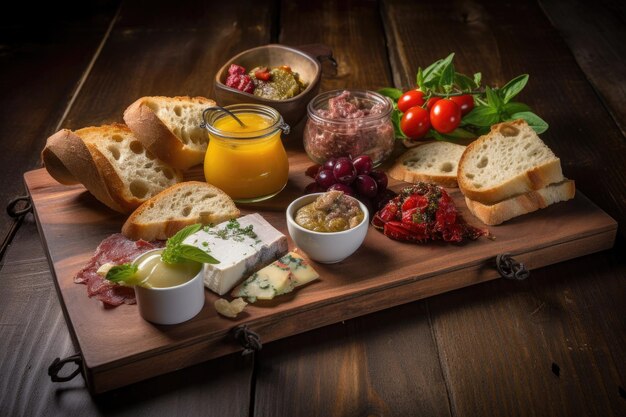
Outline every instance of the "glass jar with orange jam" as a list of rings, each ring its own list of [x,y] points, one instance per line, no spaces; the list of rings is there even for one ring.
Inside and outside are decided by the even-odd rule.
[[[203,125],[209,132],[209,143],[204,162],[204,172],[206,181],[221,189],[237,202],[246,203],[261,201],[272,197],[280,192],[287,183],[289,170],[287,155],[281,141],[281,133],[289,134],[289,127],[276,110],[268,106],[253,104],[239,104],[225,107],[225,111],[219,108],[207,109],[203,115],[204,121]]]

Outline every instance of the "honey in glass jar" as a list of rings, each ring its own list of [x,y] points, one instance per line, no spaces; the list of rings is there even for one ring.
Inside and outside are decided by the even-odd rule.
[[[280,192],[287,183],[289,170],[287,155],[281,140],[281,134],[289,132],[289,126],[285,124],[280,114],[271,107],[254,104],[241,104],[224,107],[228,112],[218,109],[208,109],[204,114],[205,126],[209,132],[209,143],[204,162],[204,172],[206,181],[221,189],[237,202],[244,203],[261,201],[272,197]]]

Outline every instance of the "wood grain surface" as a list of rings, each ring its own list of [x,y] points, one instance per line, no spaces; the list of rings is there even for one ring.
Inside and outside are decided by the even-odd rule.
[[[82,79],[87,76],[90,63],[106,33],[117,8],[116,1],[94,6],[62,7],[63,14],[59,14],[58,25],[64,27],[63,31],[50,31],[45,29],[51,8],[46,6],[39,10],[26,10],[26,6],[17,6],[21,13],[11,19],[8,13],[3,13],[0,31],[0,105],[3,110],[0,114],[0,146],[0,176],[2,183],[0,190],[0,202],[4,207],[12,198],[26,194],[21,176],[27,170],[40,166],[39,150],[43,148],[46,138],[56,131],[73,96],[79,88]],[[12,236],[15,220],[7,216],[0,216],[0,237]]]
[[[49,361],[75,352],[53,288],[52,279],[32,216],[27,216],[0,265],[0,415],[399,415],[599,415],[626,415],[625,373],[626,295],[623,226],[615,249],[533,271],[530,281],[518,284],[499,279],[267,344],[254,360],[232,355],[92,398],[80,378],[64,384],[51,384],[45,372]],[[29,3],[17,3],[22,14],[4,13],[0,17],[1,98],[6,110],[0,118],[0,166],[4,195],[21,191],[21,173],[36,166],[41,145],[59,123],[72,128],[120,118],[122,109],[138,95],[154,92],[204,94],[219,63],[248,46],[278,41],[292,45],[323,42],[333,45],[339,58],[339,69],[326,71],[322,89],[389,85],[410,88],[417,67],[456,51],[459,70],[483,72],[483,79],[497,85],[522,72],[531,73],[530,83],[520,97],[551,123],[545,139],[561,156],[565,172],[589,198],[623,224],[626,199],[624,175],[623,92],[619,77],[625,65],[620,43],[624,8],[620,2],[605,0],[588,5],[580,2],[536,1],[507,2],[463,0],[431,2],[372,1],[362,2],[235,2],[224,4],[182,0],[173,7],[152,2],[126,0],[118,11],[118,1],[100,0],[80,9],[56,3],[35,11]],[[95,52],[115,14],[111,38],[103,43],[104,58]],[[297,126],[287,145],[297,145],[302,126]],[[12,222],[6,215],[1,220],[3,237],[13,238],[5,232]],[[76,88],[85,74],[84,86]]]
[[[626,87],[623,82],[623,77],[626,72],[626,63],[623,58],[626,54],[626,45],[622,40],[626,38],[626,3],[610,0],[603,0],[591,3],[583,1],[548,1],[540,0],[539,3],[551,22],[559,31],[571,50],[578,64],[582,69],[607,109],[621,130],[622,135],[626,135]]]
[[[90,389],[98,393],[239,350],[229,333],[234,326],[247,324],[267,342],[386,308],[498,277],[493,262],[498,253],[512,253],[529,268],[536,268],[612,247],[616,230],[615,222],[580,194],[569,202],[553,206],[490,229],[495,239],[484,238],[461,245],[410,245],[392,241],[371,227],[361,248],[345,261],[333,265],[313,264],[322,277],[320,281],[273,302],[250,305],[243,316],[235,320],[224,319],[212,308],[217,295],[206,291],[206,306],[195,319],[177,326],[155,326],[141,319],[134,305],[123,305],[113,309],[103,308],[102,303],[86,298],[86,287],[73,283],[73,275],[88,261],[98,244],[107,236],[120,230],[124,217],[104,207],[80,186],[68,187],[57,184],[43,168],[26,173],[25,180],[34,205],[41,236],[54,273],[59,295],[83,359]],[[253,211],[260,213],[277,229],[288,236],[284,215],[287,205],[300,195],[308,180],[303,173],[310,163],[304,151],[290,156],[290,184],[267,209],[261,202]],[[468,219],[473,218],[463,205],[463,197],[458,190],[451,191],[451,195],[463,216]]]

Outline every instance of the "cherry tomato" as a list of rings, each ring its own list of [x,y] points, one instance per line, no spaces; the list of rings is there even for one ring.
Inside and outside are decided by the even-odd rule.
[[[449,133],[456,129],[459,125],[461,120],[461,108],[455,103],[448,99],[441,99],[435,103],[430,112],[430,120],[434,129],[440,133]]]
[[[429,113],[435,103],[442,99],[439,97],[434,96],[428,99],[426,107]]]
[[[472,95],[463,95],[459,96],[454,96],[450,97],[450,100],[457,104],[460,107],[462,116],[463,116],[470,112],[474,107],[475,103]]]
[[[423,98],[424,94],[418,90],[409,90],[402,95],[398,101],[397,104],[399,110],[404,113],[405,112],[412,107],[417,106],[422,106],[425,102]]]
[[[429,119],[429,114],[427,110],[419,106],[415,106],[407,110],[403,115],[401,119],[400,126],[403,133],[408,137],[412,139],[416,139],[424,137],[431,127],[431,123]]]
[[[255,71],[254,74],[256,78],[265,81],[269,81],[271,76],[271,75],[267,67],[262,67]]]

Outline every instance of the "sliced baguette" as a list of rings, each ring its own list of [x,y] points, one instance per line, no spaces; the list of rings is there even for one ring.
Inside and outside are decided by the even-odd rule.
[[[465,149],[465,146],[455,144],[441,141],[426,143],[406,151],[396,162],[387,173],[392,177],[398,180],[414,183],[420,181],[434,183],[444,187],[457,187],[457,169],[459,160]]]
[[[82,183],[97,199],[112,209],[122,213],[129,213],[152,196],[182,180],[182,174],[154,157],[132,134],[126,125],[115,124],[96,127],[89,127],[73,131],[64,129],[49,137],[42,153],[43,162],[50,175],[62,184]]]
[[[472,200],[485,204],[493,204],[511,197],[542,188],[550,184],[563,181],[563,176],[560,161],[554,154],[541,140],[529,125],[521,119],[492,126],[490,133],[481,137],[469,145],[461,157],[458,169],[458,179],[459,187],[465,196]]]
[[[172,166],[184,170],[203,162],[208,143],[208,132],[200,127],[203,111],[208,107],[215,106],[215,101],[202,97],[142,97],[129,106],[124,113],[124,120],[139,140],[152,152],[158,157]]]
[[[543,188],[510,198],[492,205],[486,205],[472,200],[466,197],[465,200],[470,211],[486,225],[497,225],[512,218],[544,208],[552,204],[574,198],[575,192],[575,181],[566,179],[559,183],[549,185]]]
[[[147,241],[167,239],[186,226],[197,223],[205,225],[212,223],[216,224],[239,216],[240,213],[232,199],[220,189],[206,182],[189,181],[177,184],[161,192],[144,203],[133,212],[123,225],[122,232],[126,237],[135,240],[142,239]]]

